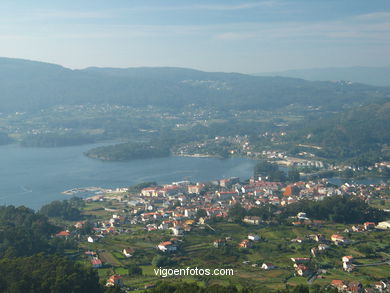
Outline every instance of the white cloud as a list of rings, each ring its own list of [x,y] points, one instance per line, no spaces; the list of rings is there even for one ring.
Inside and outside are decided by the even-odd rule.
[[[354,18],[357,20],[377,21],[380,20],[389,20],[390,18],[390,12],[375,12],[373,13],[363,14],[355,16]]]

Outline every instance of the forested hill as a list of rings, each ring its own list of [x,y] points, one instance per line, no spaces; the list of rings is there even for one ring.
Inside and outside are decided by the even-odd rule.
[[[308,80],[345,80],[379,86],[390,86],[390,67],[372,67],[357,66],[353,67],[325,68],[304,69],[292,70],[285,71],[254,74],[261,76],[280,76],[298,78],[302,78]]]
[[[332,159],[352,159],[360,165],[365,165],[380,160],[388,159],[389,152],[388,147],[390,144],[390,98],[380,102],[355,108],[345,112],[337,114],[331,117],[308,123],[307,121],[301,123],[299,127],[288,136],[287,140],[294,141],[299,144],[314,145],[322,147],[322,149],[311,150],[321,156]]]
[[[0,58],[0,102],[2,107],[1,112],[18,111],[31,111],[58,105],[87,104],[113,104],[135,106],[144,106],[151,105],[173,109],[191,104],[222,109],[278,109],[292,105],[299,108],[311,106],[331,110],[335,110],[385,97],[390,93],[390,88],[378,88],[361,84],[352,84],[340,82],[311,82],[300,79],[277,77],[263,77],[232,73],[213,73],[181,68],[132,68],[126,69],[104,68],[89,68],[82,70],[72,70],[56,65],[17,59]]]

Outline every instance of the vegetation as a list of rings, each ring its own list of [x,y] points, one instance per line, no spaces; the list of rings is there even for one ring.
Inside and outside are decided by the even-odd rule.
[[[148,187],[157,186],[157,183],[153,181],[154,182],[144,182],[131,186],[128,188],[128,192],[131,193],[137,194],[141,192],[141,190]]]
[[[2,111],[32,111],[59,105],[105,104],[127,105],[136,107],[151,105],[164,108],[181,108],[190,104],[194,104],[221,109],[273,109],[282,108],[293,103],[300,107],[310,105],[314,107],[320,106],[327,109],[339,109],[343,106],[355,104],[386,96],[386,89],[357,84],[352,84],[325,82],[310,82],[299,79],[276,77],[261,77],[241,74],[227,73],[209,73],[189,69],[171,68],[145,68],[111,69],[90,68],[83,70],[74,71],[57,65],[14,59],[0,58],[0,74],[7,77],[0,84]],[[30,97],[27,104],[25,96]]]
[[[29,257],[11,258],[4,258],[0,260],[0,292],[24,293],[27,292],[35,293],[52,292],[92,293],[104,292],[103,288],[99,283],[98,273],[90,268],[86,268],[69,260],[65,257],[54,255],[49,255],[40,254]]]
[[[161,282],[157,287],[147,291],[151,293],[247,293],[258,292],[262,293],[275,292],[274,290],[267,289],[266,287],[259,290],[254,291],[245,287],[238,289],[235,285],[226,286],[215,284],[210,286],[204,287],[200,286],[195,283],[177,282],[179,283],[165,282]],[[338,292],[336,288],[328,288],[316,286],[311,286],[300,285],[292,287],[287,287],[286,289],[278,290],[279,293],[310,293],[314,292],[319,293],[334,293]]]
[[[49,244],[49,240],[51,236],[58,228],[49,223],[47,217],[36,213],[32,210],[25,207],[1,206],[0,209],[0,256],[3,257],[28,256],[40,252],[49,251],[53,248]]]
[[[169,156],[170,152],[170,148],[166,145],[153,143],[123,143],[121,144],[98,147],[90,150],[86,152],[86,156],[93,158],[102,160],[107,161],[126,161],[136,159],[156,158]]]
[[[344,113],[337,114],[330,118],[324,118],[317,121],[303,121],[286,139],[287,141],[304,144],[321,146],[318,148],[314,148],[310,150],[320,157],[335,161],[342,160],[357,166],[368,166],[380,161],[388,160],[390,157],[390,153],[383,147],[390,144],[390,103],[387,99],[381,102],[359,107],[353,109]]]
[[[356,198],[352,198],[348,196],[335,196],[331,197],[328,197],[321,201],[315,201],[303,200],[287,206],[286,211],[286,216],[291,216],[303,211],[307,213],[308,216],[315,219],[328,220],[338,223],[362,223],[367,221],[376,222],[384,220],[388,214],[382,210],[371,207],[361,199]]]
[[[40,212],[43,215],[54,218],[60,218],[64,220],[69,220],[73,221],[81,219],[81,215],[79,207],[83,205],[83,199],[73,198],[72,200],[54,201],[41,207]]]
[[[362,223],[368,221],[376,222],[384,220],[389,214],[380,209],[371,207],[363,201],[357,198],[353,198],[349,196],[331,196],[333,197],[328,197],[321,201],[306,200],[302,200],[287,206],[281,209],[282,213],[275,213],[277,208],[273,205],[265,205],[247,210],[245,209],[238,203],[229,209],[229,217],[236,221],[240,222],[245,216],[257,216],[265,221],[273,219],[279,221],[288,219],[288,217],[297,215],[300,212],[305,212],[310,218],[322,220],[328,220],[337,223]]]
[[[287,179],[285,174],[281,169],[280,171],[278,165],[269,162],[264,160],[261,160],[255,165],[254,170],[254,176],[257,177],[262,177],[269,180],[269,181],[278,182],[283,182]],[[296,174],[291,174],[291,177],[296,177]]]

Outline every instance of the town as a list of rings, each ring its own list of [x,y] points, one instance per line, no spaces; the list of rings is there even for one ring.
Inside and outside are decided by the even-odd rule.
[[[291,182],[274,182],[259,176],[244,180],[236,177],[207,182],[195,182],[183,181],[160,185],[153,182],[142,183],[128,188],[119,188],[85,198],[81,208],[83,221],[67,221],[63,231],[54,235],[74,245],[68,252],[84,263],[98,270],[99,277],[106,282],[106,286],[119,286],[130,292],[153,288],[163,279],[154,273],[154,268],[168,267],[177,268],[193,267],[204,268],[225,268],[234,270],[234,276],[185,276],[182,280],[205,285],[216,284],[229,285],[229,279],[243,287],[256,288],[282,289],[288,286],[306,285],[336,288],[340,292],[387,292],[390,281],[390,215],[390,190],[388,184],[367,185],[348,183],[338,186],[332,184],[326,179]],[[331,212],[325,210],[330,206]]]

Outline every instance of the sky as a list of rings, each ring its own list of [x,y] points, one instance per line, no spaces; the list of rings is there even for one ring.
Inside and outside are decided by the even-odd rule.
[[[169,66],[193,68],[208,71],[241,72],[246,73],[267,72],[305,68],[363,66],[390,66],[390,0],[249,0],[245,1],[219,0],[68,0],[0,0],[0,56],[42,61],[79,69],[91,66],[110,67]]]

